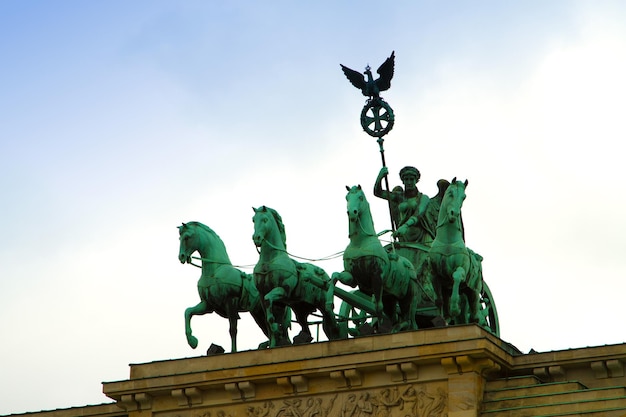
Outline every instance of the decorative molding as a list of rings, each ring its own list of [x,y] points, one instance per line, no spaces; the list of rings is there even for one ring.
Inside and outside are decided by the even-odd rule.
[[[139,394],[135,394],[135,400],[139,403],[140,407],[140,410],[148,410],[152,408],[152,396],[146,393],[137,393]]]
[[[175,389],[171,391],[172,398],[173,396],[177,401],[179,406],[189,406],[190,404],[188,399],[186,395],[185,394],[183,389]]]
[[[227,392],[231,394],[232,401],[233,400],[240,400],[242,399],[242,395],[239,389],[238,388],[236,383],[226,383],[224,387]]]
[[[288,394],[293,394],[295,391],[293,386],[290,381],[290,377],[280,377],[276,379],[277,386],[278,385],[283,388],[283,393]]]
[[[418,368],[414,363],[410,362],[400,363],[400,368],[402,372],[404,375],[405,381],[412,380],[416,380],[418,377]]]
[[[139,404],[135,401],[134,396],[133,394],[125,394],[127,395],[122,395],[120,401],[118,401],[118,405],[125,410],[130,412],[131,411],[135,411],[139,409]]]
[[[127,411],[138,411],[147,410],[151,409],[152,405],[152,398],[149,394],[145,393],[138,393],[136,394],[128,394],[122,395],[120,401],[118,401],[118,405],[122,408]]]
[[[283,392],[286,394],[294,394],[308,391],[308,378],[302,375],[296,375],[289,377],[279,377],[276,381],[279,386],[283,387]]]
[[[225,390],[230,393],[233,400],[245,400],[249,399],[254,398],[256,394],[255,389],[255,385],[247,380],[242,382],[225,384]]]
[[[256,394],[255,388],[254,384],[248,381],[244,381],[237,384],[242,393],[242,399],[247,399],[254,398]]]
[[[304,376],[300,375],[295,375],[290,378],[292,383],[295,388],[296,393],[307,392],[308,390],[308,380],[309,379]]]
[[[541,367],[533,369],[533,374],[542,381],[545,382],[553,380],[555,377],[560,378],[565,377],[565,369],[561,366],[551,366],[547,367]]]
[[[624,367],[623,362],[617,359],[612,359],[614,360],[607,360],[606,362],[606,366],[610,373],[611,378],[612,377],[622,377],[625,375],[624,372]]]
[[[344,388],[347,387],[349,388],[363,385],[362,384],[362,376],[361,372],[353,368],[341,371],[334,371],[330,373],[330,378],[337,381],[340,385],[338,386]]]
[[[390,374],[391,374],[391,380],[394,382],[400,382],[404,381],[404,376],[399,364],[394,364],[390,365],[386,365],[386,372]]]
[[[362,384],[362,376],[361,372],[355,369],[349,369],[344,371],[344,375],[348,381],[348,385],[351,387],[361,386]]]
[[[622,362],[618,359],[611,359],[613,360],[601,361],[597,361],[591,362],[590,366],[594,374],[595,378],[600,379],[619,377],[624,377],[624,366]]]
[[[391,374],[391,378],[393,382],[405,382],[411,380],[416,380],[418,377],[417,367],[414,363],[410,362],[406,362],[404,363],[388,365],[386,367],[386,371]]]

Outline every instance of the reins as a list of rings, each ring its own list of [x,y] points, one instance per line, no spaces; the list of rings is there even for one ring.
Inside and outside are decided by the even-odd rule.
[[[278,247],[265,238],[261,241],[264,242],[269,246],[275,250],[286,253],[286,254],[294,258],[311,262],[322,261],[330,260],[335,259],[343,255],[344,251],[335,252],[335,253],[324,257],[315,259],[303,257],[293,254],[289,252],[285,249]],[[260,250],[258,246],[257,251],[260,255]]]

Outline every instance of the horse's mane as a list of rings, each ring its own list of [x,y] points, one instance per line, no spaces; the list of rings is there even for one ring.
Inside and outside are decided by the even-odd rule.
[[[225,246],[219,235],[209,227],[204,224],[197,221],[191,221],[184,224],[187,226],[192,226],[197,227],[203,230],[210,235],[217,241],[221,244],[225,251]]]
[[[456,188],[463,187],[464,193],[467,185],[462,181],[455,179],[447,185],[441,181],[448,182],[444,180],[440,180],[442,183],[442,187],[440,187],[440,194],[442,194],[441,201],[442,206],[443,204],[443,198],[445,195],[445,191],[450,187],[454,187]],[[463,219],[462,214],[462,210],[459,214],[459,224],[461,231],[463,241],[465,241],[465,235]],[[444,194],[441,193],[443,190]],[[439,187],[439,181],[438,184]]]
[[[276,223],[284,246],[286,247],[286,236],[285,227],[282,221],[282,219],[278,212],[276,210],[269,207],[265,207],[272,215]]]

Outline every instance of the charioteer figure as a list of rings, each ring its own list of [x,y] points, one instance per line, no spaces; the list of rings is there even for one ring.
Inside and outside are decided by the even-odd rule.
[[[378,174],[374,187],[374,196],[388,200],[395,231],[392,235],[398,239],[394,244],[397,253],[412,262],[417,272],[418,279],[426,297],[434,302],[436,297],[433,285],[428,253],[436,234],[437,219],[442,196],[450,182],[444,180],[438,181],[439,192],[435,197],[431,198],[419,191],[417,185],[421,176],[419,170],[412,166],[406,166],[400,170],[400,178],[405,186],[395,186],[391,192],[383,189],[382,181],[388,174],[388,168],[384,165]]]
[[[382,167],[379,173],[374,186],[374,195],[389,201],[392,213],[392,218],[395,225],[395,231],[394,235],[401,242],[414,242],[429,245],[435,237],[436,213],[432,213],[436,208],[431,205],[431,199],[416,188],[420,178],[420,173],[418,169],[412,166],[405,166],[400,172],[400,177],[405,187],[397,186],[391,191],[384,190],[382,184],[383,179],[388,173],[388,167]]]

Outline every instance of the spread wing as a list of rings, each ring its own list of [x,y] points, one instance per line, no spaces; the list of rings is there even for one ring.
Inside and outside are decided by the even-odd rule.
[[[393,51],[390,57],[386,59],[384,63],[378,68],[377,73],[381,76],[376,81],[379,91],[384,91],[390,88],[392,78],[394,74],[395,58],[395,51]]]
[[[357,71],[351,69],[345,66],[340,64],[341,67],[345,75],[351,83],[354,86],[360,90],[364,90],[366,86],[365,78],[363,74]]]

